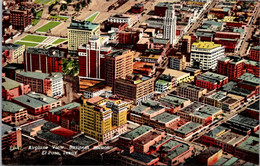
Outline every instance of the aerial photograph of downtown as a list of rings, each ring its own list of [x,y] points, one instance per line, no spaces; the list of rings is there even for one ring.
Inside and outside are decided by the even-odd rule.
[[[2,99],[1,103],[2,113],[1,131],[2,135],[1,165],[97,165],[126,166],[130,165],[153,166],[259,166],[259,98],[260,80],[259,76],[260,28],[260,2],[256,0],[1,0],[2,10]]]

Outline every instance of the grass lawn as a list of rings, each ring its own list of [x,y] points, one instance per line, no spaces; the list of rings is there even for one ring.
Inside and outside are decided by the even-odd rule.
[[[50,2],[50,1],[54,1],[52,0],[45,0],[41,3],[46,4]]]
[[[47,32],[48,30],[53,28],[60,24],[60,22],[56,22],[52,21],[50,22],[36,30],[36,31],[43,32]]]
[[[37,11],[36,18],[33,19],[32,25],[34,26],[39,22],[42,15],[43,10],[42,12],[42,10],[38,12]]]
[[[57,15],[53,16],[52,15],[48,17],[51,18],[57,19],[66,20],[70,18],[68,17],[66,17]]]
[[[38,3],[39,3],[45,0],[36,0],[33,2]]]
[[[22,44],[26,46],[27,47],[34,47],[38,45],[37,43],[21,42],[19,41],[14,44]]]
[[[90,21],[91,22],[96,18],[99,13],[97,11],[96,13],[92,15],[92,16],[87,18],[86,21]]]
[[[39,42],[45,41],[44,40],[48,37],[40,36],[32,35],[28,35],[24,37],[20,40],[26,41]]]
[[[55,45],[58,44],[67,40],[68,39],[58,39],[51,44]]]
[[[39,19],[33,19],[32,24],[34,26],[41,20]]]
[[[43,10],[40,10],[38,13],[37,11],[36,18],[40,18],[42,16]]]

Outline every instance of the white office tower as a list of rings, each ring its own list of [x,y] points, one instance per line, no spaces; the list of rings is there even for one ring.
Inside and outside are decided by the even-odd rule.
[[[167,9],[166,12],[164,19],[163,30],[163,36],[165,39],[169,39],[171,44],[174,44],[174,42],[176,39],[176,18],[174,9],[170,8],[172,9]]]

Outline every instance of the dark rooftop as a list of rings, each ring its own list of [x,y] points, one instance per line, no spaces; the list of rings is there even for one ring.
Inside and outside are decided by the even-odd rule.
[[[147,164],[151,162],[156,159],[158,158],[150,155],[148,155],[141,153],[134,151],[136,152],[130,153],[125,152],[121,153],[121,155],[131,158],[140,162],[143,162]]]

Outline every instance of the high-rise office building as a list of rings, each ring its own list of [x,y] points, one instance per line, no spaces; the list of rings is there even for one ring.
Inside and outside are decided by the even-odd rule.
[[[82,105],[81,104],[80,117],[80,130],[85,133],[85,134],[98,140],[104,142],[108,141],[114,137],[123,133],[127,131],[127,117],[128,103],[121,100],[112,100],[106,99],[98,96],[90,99],[85,99]]]
[[[75,54],[77,52],[78,48],[81,44],[86,43],[90,40],[88,39],[94,35],[96,35],[98,38],[100,35],[100,25],[96,23],[92,23],[88,21],[84,21],[82,22],[73,20],[69,27],[68,28],[68,47],[69,53]]]
[[[170,40],[170,43],[173,44],[176,39],[176,18],[174,9],[170,8],[169,7],[166,11],[165,18],[164,16],[163,32],[163,37]]]
[[[25,64],[25,71],[35,72],[37,70],[43,71],[41,72],[43,73],[62,72],[62,59],[64,56],[64,52],[56,49],[51,49],[33,48],[28,48],[26,51],[25,58],[24,56]]]
[[[225,57],[224,52],[225,52],[225,48],[219,44],[215,44],[214,42],[207,42],[197,41],[199,42],[195,42],[192,44],[191,53],[191,57],[190,62],[191,60],[191,66],[193,66],[197,61],[201,65],[197,66],[201,69],[206,70],[212,69],[216,69],[217,65],[217,61],[222,58]]]
[[[100,39],[96,36],[94,36],[90,38],[88,44],[84,44],[80,46],[78,50],[79,60],[79,76],[82,77],[100,78],[100,58],[101,60],[100,53]]]
[[[19,30],[25,30],[23,29],[27,27],[27,26],[32,24],[32,20],[33,16],[30,10],[11,10],[10,13],[10,22],[14,29]]]
[[[120,51],[115,51],[107,55],[106,54],[105,61],[106,71],[105,69],[106,74],[105,81],[106,79],[106,84],[113,87],[115,80],[116,79],[120,78],[124,79],[126,76],[127,75],[132,73],[133,71],[133,52],[126,50],[118,50]]]

